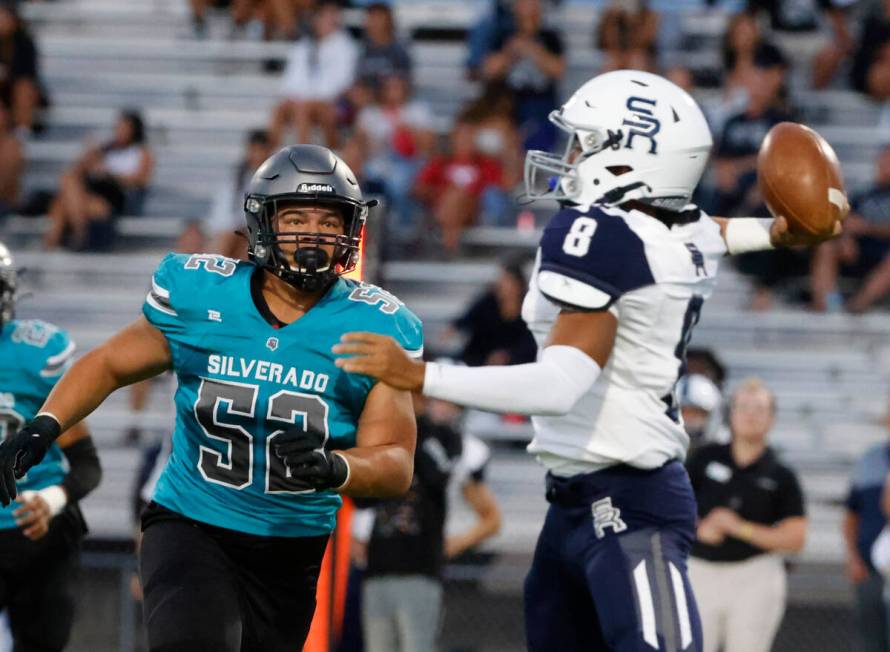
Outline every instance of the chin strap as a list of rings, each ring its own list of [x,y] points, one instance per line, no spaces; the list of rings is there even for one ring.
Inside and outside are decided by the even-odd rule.
[[[652,191],[651,187],[641,181],[637,181],[624,186],[617,187],[605,193],[593,203],[607,205],[616,205],[635,198],[631,197],[626,197],[627,194],[632,192],[641,188],[646,188],[648,192]]]

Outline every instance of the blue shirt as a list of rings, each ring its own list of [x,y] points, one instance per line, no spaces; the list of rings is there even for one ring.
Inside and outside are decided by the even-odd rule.
[[[859,525],[856,544],[858,552],[867,565],[874,571],[871,561],[871,548],[887,521],[880,504],[886,476],[890,470],[890,444],[880,444],[869,449],[859,460],[853,470],[850,489],[845,506],[859,517]]]
[[[32,419],[43,404],[51,389],[71,364],[75,346],[66,332],[48,323],[36,320],[11,320],[0,329],[0,440],[11,436],[23,425]],[[61,483],[67,472],[67,463],[58,445],[53,444],[40,464],[34,466],[16,483],[18,493],[29,490],[37,490]],[[0,507],[0,529],[12,529],[17,527],[11,513],[21,505],[14,502],[5,508]]]
[[[169,254],[157,267],[143,310],[147,319],[167,337],[179,386],[175,394],[176,416],[171,453],[152,496],[158,504],[192,519],[220,527],[263,536],[317,536],[331,532],[341,497],[333,491],[302,491],[290,480],[286,466],[274,453],[274,443],[286,429],[301,428],[328,448],[343,449],[354,447],[358,420],[375,381],[367,376],[345,373],[336,367],[331,349],[346,332],[360,330],[390,335],[407,350],[419,356],[422,348],[422,323],[396,297],[374,286],[340,278],[300,320],[276,329],[260,314],[251,296],[250,280],[257,266],[219,256]]]

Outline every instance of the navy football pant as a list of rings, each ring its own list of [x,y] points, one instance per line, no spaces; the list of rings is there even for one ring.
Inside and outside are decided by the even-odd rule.
[[[550,505],[525,585],[525,618],[529,652],[582,652],[602,651],[625,652],[700,652],[702,645],[701,624],[687,575],[686,560],[694,537],[696,513],[694,496],[684,466],[672,461],[659,469],[646,471],[621,465],[594,473],[564,478],[547,475],[547,497]]]

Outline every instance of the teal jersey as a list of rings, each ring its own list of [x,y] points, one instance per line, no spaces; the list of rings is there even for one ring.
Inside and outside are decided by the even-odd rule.
[[[13,320],[3,325],[0,331],[0,437],[5,440],[36,415],[54,385],[71,364],[75,347],[66,332],[50,324],[35,320]],[[25,476],[17,481],[17,491],[37,490],[61,483],[67,472],[67,463],[59,447],[54,443],[41,462],[30,469]],[[14,502],[6,507],[0,507],[0,529],[17,528],[12,513],[19,505]]]
[[[334,491],[299,491],[288,476],[288,469],[274,453],[275,440],[287,429],[300,428],[325,433],[327,448],[345,449],[355,446],[357,423],[375,380],[367,376],[345,373],[336,367],[331,349],[346,332],[360,330],[390,335],[415,356],[422,353],[422,323],[397,299],[378,287],[340,278],[300,320],[275,329],[259,312],[251,296],[250,280],[257,267],[251,263],[205,254],[188,255],[168,254],[156,269],[143,309],[144,316],[167,337],[179,386],[175,394],[176,416],[171,452],[154,490],[154,502],[199,522],[261,536],[317,536],[331,532],[341,499]]]

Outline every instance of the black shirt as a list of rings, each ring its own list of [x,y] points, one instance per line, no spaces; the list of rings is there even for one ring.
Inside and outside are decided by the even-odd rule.
[[[366,577],[388,575],[423,575],[439,577],[444,558],[444,528],[447,505],[447,487],[454,464],[461,455],[462,443],[461,435],[448,426],[435,424],[420,414],[417,419],[418,437],[414,463],[414,476],[408,493],[400,498],[383,501],[376,506],[374,523],[368,546]]]
[[[514,93],[518,102],[533,99],[543,99],[550,100],[552,105],[557,103],[557,81],[543,72],[531,58],[521,58],[512,64],[506,75],[506,83]],[[541,29],[533,38],[553,55],[562,56],[564,51],[564,45],[559,33],[551,29]],[[502,33],[494,39],[490,51],[495,52],[502,50],[517,33],[511,30]]]
[[[712,444],[701,447],[688,460],[687,467],[698,504],[698,514],[701,519],[716,507],[726,507],[736,512],[743,520],[770,526],[786,518],[805,515],[803,494],[795,473],[781,462],[769,447],[758,460],[744,468],[738,467],[733,459],[730,444]],[[741,561],[765,552],[746,542],[727,536],[722,544],[713,546],[696,541],[692,550],[693,556],[711,561]]]
[[[396,75],[408,78],[411,74],[412,62],[406,49],[398,40],[386,45],[379,46],[366,41],[364,45],[363,52],[357,66],[356,78],[375,87],[381,83],[385,77]]]
[[[510,364],[533,362],[537,354],[537,346],[527,326],[520,316],[512,320],[505,320],[501,315],[495,295],[492,291],[488,291],[474,301],[465,314],[456,320],[453,325],[458,330],[467,334],[468,338],[460,357],[463,362],[471,367],[487,364],[488,358],[493,352],[501,350],[507,352]]]
[[[11,102],[13,82],[23,78],[36,80],[38,75],[37,50],[33,40],[27,32],[18,30],[7,39],[0,39],[0,98],[8,107]]]
[[[767,109],[761,116],[753,117],[744,112],[738,114],[730,118],[725,124],[722,131],[716,153],[719,158],[735,158],[753,155],[758,153],[763,140],[769,130],[775,125],[790,118],[787,113],[777,108]]]

